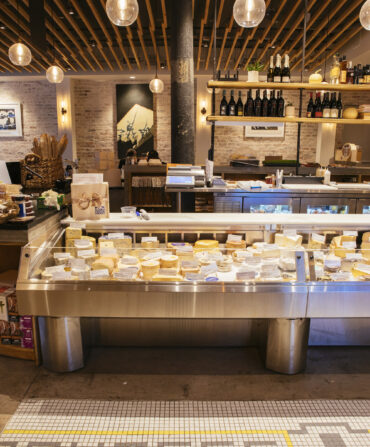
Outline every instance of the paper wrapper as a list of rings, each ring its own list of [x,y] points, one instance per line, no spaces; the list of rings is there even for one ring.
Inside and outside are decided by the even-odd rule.
[[[73,218],[77,220],[95,220],[109,218],[109,184],[104,182],[105,183],[89,184],[73,184],[72,182],[71,188],[72,208]]]

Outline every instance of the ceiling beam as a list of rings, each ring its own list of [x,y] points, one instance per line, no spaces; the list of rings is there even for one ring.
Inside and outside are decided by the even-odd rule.
[[[245,28],[239,27],[236,32],[234,38],[232,45],[229,51],[228,57],[225,63],[224,70],[227,70],[233,54],[236,44],[239,39],[243,33]]]
[[[205,65],[205,69],[208,70],[208,68],[212,52],[214,40],[214,26],[212,26],[212,31],[210,40],[209,45],[208,52]],[[216,23],[216,30],[218,29],[222,16],[223,9],[225,0],[221,0],[217,16]]]
[[[230,32],[232,28],[234,23],[234,18],[232,14],[228,25],[225,29],[223,39],[220,50],[217,66],[217,70],[219,70],[221,64],[222,58],[226,43],[228,35]]]
[[[198,47],[198,51],[196,69],[199,70],[202,48],[202,44],[204,29],[204,27],[207,23],[209,10],[210,0],[206,0],[203,19],[202,17],[201,19],[200,30]]]
[[[139,39],[144,55],[145,60],[147,65],[148,70],[150,70],[151,67],[149,58],[147,52],[144,40],[143,34],[143,30],[141,22],[140,16],[138,16],[137,21],[137,31]]]
[[[153,45],[154,51],[156,55],[156,60],[157,68],[160,69],[160,61],[155,35],[155,22],[151,6],[150,0],[145,0],[146,5],[149,18],[150,24],[149,28]]]
[[[170,59],[168,43],[167,36],[167,31],[166,31],[168,26],[167,17],[166,4],[165,0],[161,0],[161,4],[163,20],[161,27],[162,27],[162,33],[164,41],[165,52],[166,56],[167,66],[168,70],[171,70],[171,66]]]

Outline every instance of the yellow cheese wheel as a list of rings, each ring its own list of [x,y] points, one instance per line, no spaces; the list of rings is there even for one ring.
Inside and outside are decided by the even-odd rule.
[[[156,275],[158,273],[160,266],[160,264],[158,260],[151,260],[149,261],[145,261],[141,264],[143,276],[143,279],[147,280],[151,280],[155,274]]]
[[[199,240],[195,242],[195,250],[196,252],[203,251],[208,251],[217,250],[219,246],[219,242],[215,240]]]
[[[174,255],[165,255],[160,258],[160,264],[161,268],[173,268],[177,269],[178,268],[179,260],[178,256]]]
[[[349,107],[349,108],[344,109],[343,114],[343,118],[346,119],[357,119],[358,117],[358,111],[357,109],[353,107]]]

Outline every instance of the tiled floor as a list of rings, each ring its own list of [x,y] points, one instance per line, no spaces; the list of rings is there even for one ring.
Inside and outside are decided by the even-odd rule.
[[[258,446],[311,447],[319,446],[330,447],[370,447],[370,400],[265,401],[225,401],[146,401],[51,400],[31,399],[23,401],[6,426],[0,438],[0,446],[21,447],[88,447],[122,447],[253,447]]]

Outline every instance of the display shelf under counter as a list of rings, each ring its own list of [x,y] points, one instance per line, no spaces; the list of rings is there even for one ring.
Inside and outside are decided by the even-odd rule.
[[[268,321],[266,366],[276,371],[295,374],[303,369],[311,318],[342,319],[370,318],[370,217],[366,215],[321,215],[203,214],[167,214],[149,214],[149,220],[113,214],[107,219],[78,223],[69,218],[63,220],[62,225],[44,244],[37,246],[30,244],[23,248],[17,287],[19,305],[22,312],[39,317],[44,364],[56,371],[77,369],[83,365],[81,330],[81,319],[123,320],[200,321],[244,321],[247,325],[254,320]]]

